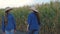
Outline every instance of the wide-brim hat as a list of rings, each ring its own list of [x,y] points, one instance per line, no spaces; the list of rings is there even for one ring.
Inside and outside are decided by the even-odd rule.
[[[30,7],[30,10],[32,10],[36,12],[38,12],[38,10],[34,7]]]
[[[4,9],[6,10],[4,11],[12,10],[12,8],[8,7]]]

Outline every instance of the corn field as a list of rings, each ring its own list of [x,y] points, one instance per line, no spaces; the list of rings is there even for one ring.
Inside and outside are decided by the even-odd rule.
[[[41,20],[40,32],[38,33],[43,34],[60,34],[60,2],[50,2],[50,4],[47,3],[45,4],[40,5],[38,4],[35,6],[40,13],[40,22]],[[29,13],[30,13],[28,8],[30,7],[28,6],[23,6],[25,7],[13,8],[14,9],[10,12],[15,16],[16,23],[17,27],[16,25],[17,30],[24,31],[26,31],[27,21],[27,17]],[[3,14],[4,16],[4,9],[0,9],[0,24],[1,26],[2,16]]]

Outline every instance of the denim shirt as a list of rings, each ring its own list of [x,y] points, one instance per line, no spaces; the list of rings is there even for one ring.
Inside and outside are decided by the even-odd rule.
[[[2,18],[2,29],[4,33],[6,29],[8,31],[9,31],[13,29],[16,29],[16,23],[13,15],[12,14],[8,14],[8,18],[7,16],[8,20],[8,22],[6,26],[4,24],[4,15]]]
[[[34,12],[33,12],[29,14],[28,17],[28,18],[29,30],[33,30],[34,29],[38,30],[39,28],[38,21],[36,15],[35,16]]]

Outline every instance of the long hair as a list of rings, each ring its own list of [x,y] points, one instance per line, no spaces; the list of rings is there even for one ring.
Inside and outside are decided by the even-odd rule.
[[[40,16],[39,12],[33,11],[36,16],[38,21],[38,25],[40,25]]]
[[[8,23],[8,13],[7,12],[9,11],[5,11],[4,20],[4,25],[6,26]]]

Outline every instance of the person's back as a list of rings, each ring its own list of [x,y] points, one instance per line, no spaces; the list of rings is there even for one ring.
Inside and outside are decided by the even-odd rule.
[[[28,34],[38,34],[39,30],[40,23],[40,19],[38,11],[34,8],[36,7],[32,7],[30,8],[31,12],[28,16],[28,20],[27,31],[29,31]]]
[[[33,12],[29,14],[28,18],[28,22],[30,26],[29,25],[30,30],[33,29],[38,29],[39,27],[37,18],[35,14],[33,13],[35,12]]]
[[[8,21],[7,25],[5,25],[5,30],[10,30],[15,28],[13,27],[17,26],[13,24],[15,24],[14,16],[12,14],[8,14]],[[4,21],[4,16],[3,19]],[[2,24],[3,25],[4,27],[4,24]],[[4,22],[3,21],[3,23],[4,23]]]
[[[5,12],[5,14],[2,18],[2,30],[4,34],[14,34],[14,32],[16,29],[16,25],[14,17],[10,12],[10,10],[13,10],[11,8],[7,8]]]

